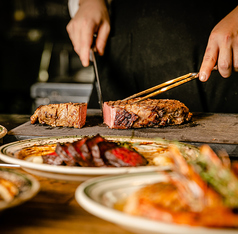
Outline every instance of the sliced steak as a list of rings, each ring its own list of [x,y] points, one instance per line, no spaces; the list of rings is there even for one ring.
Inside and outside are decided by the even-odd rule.
[[[192,115],[187,107],[182,103],[180,101],[168,99],[150,99],[144,100],[140,102],[132,104],[135,101],[139,99],[138,98],[127,101],[114,101],[104,102],[103,110],[104,122],[106,124],[111,128],[120,129],[136,128],[151,127],[157,127],[171,125],[177,125],[181,124],[190,120]]]
[[[49,125],[55,127],[57,126],[68,127],[80,128],[84,126],[86,121],[87,107],[87,103],[73,103],[69,102],[71,103],[52,104],[39,106],[31,117],[30,119],[32,124],[36,123],[38,121],[39,123]]]
[[[108,140],[98,134],[91,137],[86,136],[81,139],[76,141],[72,143],[57,143],[55,150],[56,151],[52,153],[43,157],[43,162],[48,164],[55,165],[80,166],[85,167],[130,167],[143,166],[147,165],[147,161],[144,157],[131,147],[131,144],[126,142],[121,143]]]

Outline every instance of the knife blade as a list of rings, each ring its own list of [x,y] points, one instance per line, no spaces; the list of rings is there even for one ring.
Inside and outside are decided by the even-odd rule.
[[[100,81],[98,73],[97,64],[94,51],[93,50],[92,48],[91,51],[91,55],[94,68],[95,75],[96,81],[96,83],[95,83],[98,96],[98,102],[100,106],[101,111],[102,111],[103,105],[103,101],[101,89]]]
[[[96,80],[95,84],[98,96],[98,102],[100,106],[100,108],[103,114],[103,101],[101,88],[100,81],[98,73],[97,64],[95,56],[94,48],[95,46],[97,36],[96,32],[93,36],[93,41],[90,52],[90,56],[91,60],[93,63],[94,70],[95,74]]]

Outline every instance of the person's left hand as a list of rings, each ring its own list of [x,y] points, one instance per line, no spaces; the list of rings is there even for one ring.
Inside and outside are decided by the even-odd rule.
[[[207,46],[199,72],[199,79],[202,81],[207,81],[215,65],[218,65],[218,70],[222,77],[226,78],[230,76],[233,70],[237,72],[238,70],[238,6],[232,11],[215,26],[210,35]]]

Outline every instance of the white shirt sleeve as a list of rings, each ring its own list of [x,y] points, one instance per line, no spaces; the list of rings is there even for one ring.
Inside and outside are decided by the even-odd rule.
[[[72,19],[74,17],[79,8],[79,6],[80,0],[68,0],[68,5],[69,13]]]
[[[68,5],[69,13],[72,19],[74,17],[79,8],[80,0],[68,0]],[[108,4],[110,5],[110,4],[112,0],[107,0]]]

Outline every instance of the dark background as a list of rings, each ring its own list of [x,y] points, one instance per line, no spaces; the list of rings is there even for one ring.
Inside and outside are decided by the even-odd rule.
[[[9,0],[0,2],[0,23],[0,48],[1,52],[0,57],[0,114],[14,113],[21,114],[32,114],[32,98],[30,94],[30,87],[37,82],[41,58],[46,43],[53,45],[49,69],[49,80],[55,80],[62,81],[62,79],[68,79],[70,83],[70,77],[74,71],[81,67],[80,61],[74,52],[66,30],[66,26],[70,19],[67,0]],[[59,69],[59,54],[63,49],[67,51],[74,60],[64,73]]]

